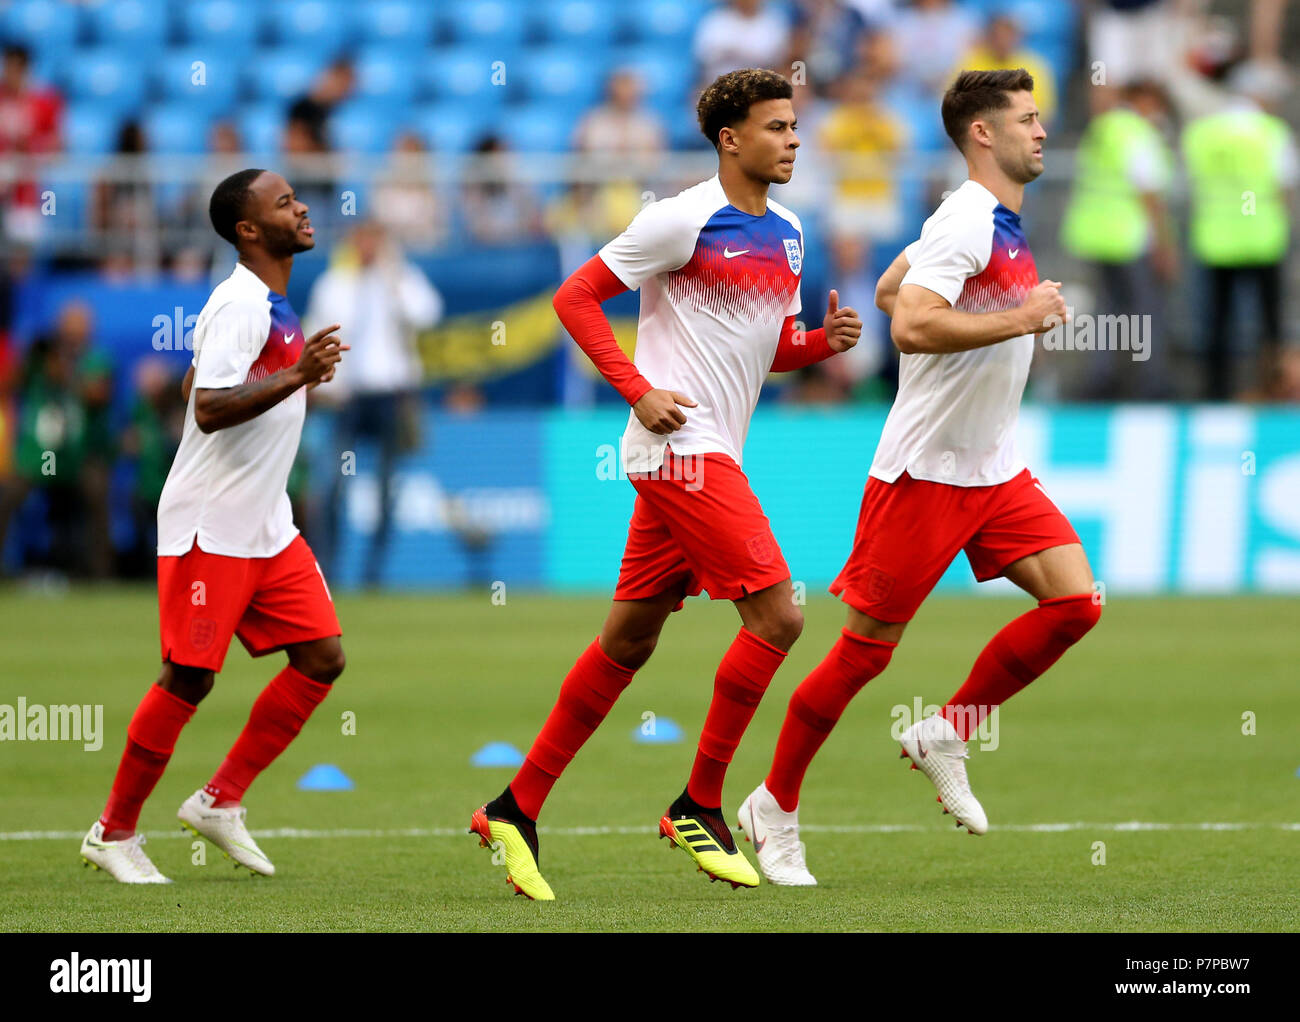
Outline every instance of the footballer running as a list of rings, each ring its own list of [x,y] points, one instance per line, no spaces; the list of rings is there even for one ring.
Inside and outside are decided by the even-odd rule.
[[[177,813],[182,825],[255,874],[273,876],[274,866],[246,830],[243,796],[254,780],[291,743],[344,668],[340,625],[320,567],[293,522],[286,482],[300,442],[307,390],[332,379],[344,349],[332,326],[304,339],[300,321],[285,296],[294,255],[315,246],[308,208],[279,173],[251,168],[225,178],[212,193],[209,212],[215,231],[235,247],[239,258],[230,276],[215,288],[195,323],[193,360],[182,385],[187,405],[182,438],[158,507],[158,581],[162,669],[128,724],[126,745],[105,809],[81,843],[83,860],[126,884],[170,883],[144,852],[144,836],[135,829],[143,805],[164,772],[180,733],[211,688],[235,634],[254,657],[284,649],[288,662],[256,699],[246,726],[209,783],[185,800]]]
[[[765,690],[803,627],[786,562],[741,466],[745,436],[766,374],[796,370],[854,346],[862,321],[831,292],[821,328],[806,333],[797,323],[804,241],[799,218],[768,196],[769,186],[791,180],[798,143],[790,82],[772,70],[746,69],[724,74],[703,91],[697,109],[700,128],[718,152],[718,173],[710,179],[645,207],[623,232],[563,283],[553,301],[561,323],[631,408],[619,455],[637,495],[612,606],[602,629],[564,678],[556,703],[517,774],[500,796],[472,813],[471,829],[485,846],[504,847],[507,878],[519,894],[546,901],[555,896],[539,871],[536,820],[553,785],[654,650],[665,621],[687,596],[702,593],[734,602],[743,624],[717,670],[712,698],[687,784],[659,820],[659,835],[685,851],[698,869],[735,887],[756,887],[759,875],[737,847],[721,811],[724,774]],[[641,288],[635,362],[624,356],[599,305],[620,292]]]
[[[1045,672],[1100,620],[1089,563],[1073,528],[1020,458],[1015,437],[1019,407],[1034,349],[1034,335],[1068,319],[1058,281],[1040,280],[1020,220],[1025,187],[1042,173],[1044,131],[1032,96],[1033,79],[1025,70],[963,71],[941,101],[945,130],[967,161],[969,179],[947,197],[877,283],[876,303],[891,319],[891,337],[901,353],[900,384],[869,471],[851,556],[830,589],[848,604],[847,624],[833,649],[792,694],[769,775],[740,805],[738,824],[755,845],[760,868],[771,883],[814,886],[798,836],[798,797],[807,768],[854,695],[885,669],[908,623],[959,551],[964,551],[978,582],[1004,576],[1033,597],[1038,605],[1003,628],[980,653],[968,677],[937,715],[915,722],[901,735],[902,754],[934,784],[942,807],[973,835],[987,831],[986,814],[970,788],[965,768],[966,740],[988,713]]]

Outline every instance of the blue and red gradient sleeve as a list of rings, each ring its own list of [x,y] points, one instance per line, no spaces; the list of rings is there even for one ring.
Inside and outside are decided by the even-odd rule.
[[[824,328],[803,332],[797,331],[795,325],[795,317],[791,316],[785,318],[775,357],[770,372],[787,372],[801,369],[830,357],[836,352],[829,347]]]
[[[608,320],[601,308],[601,302],[629,290],[598,256],[594,256],[560,285],[553,300],[553,306],[563,326],[604,377],[620,394],[629,405],[633,405],[654,387],[640,373],[618,344]]]

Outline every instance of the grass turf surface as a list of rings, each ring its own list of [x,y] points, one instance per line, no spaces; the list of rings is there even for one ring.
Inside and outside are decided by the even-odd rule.
[[[176,885],[133,889],[80,867],[76,838],[0,841],[6,867],[0,880],[0,928],[11,931],[670,930],[1296,930],[1300,916],[1292,891],[1300,862],[1300,803],[1295,721],[1300,717],[1294,662],[1297,601],[1284,599],[1112,599],[1098,628],[1001,714],[998,749],[972,752],[970,775],[994,828],[977,840],[941,816],[931,786],[902,762],[890,734],[892,707],[947,699],[988,637],[1030,603],[1002,598],[935,598],[921,610],[887,672],[856,698],[810,771],[801,806],[809,864],[822,885],[813,891],[712,885],[653,835],[659,815],[685,784],[716,665],[739,625],[732,607],[695,599],[670,620],[656,654],[557,786],[542,818],[542,868],[560,900],[540,905],[512,897],[501,870],[464,830],[473,809],[499,792],[513,771],[470,767],[470,754],[490,740],[527,749],[575,656],[599,629],[608,601],[514,592],[498,607],[487,596],[339,595],[349,667],[295,744],[252,786],[247,801],[251,829],[423,831],[420,835],[265,838],[279,875],[252,880],[211,849],[198,867],[173,815],[181,801],[211,776],[281,657],[251,661],[235,641],[216,687],[186,731],[141,820],[151,856]],[[103,703],[103,748],[89,753],[76,742],[4,742],[0,830],[84,832],[102,808],[133,709],[157,670],[156,602],[148,588],[109,588],[45,598],[10,589],[0,592],[1,704]],[[727,816],[766,772],[789,693],[831,646],[844,619],[841,605],[818,597],[806,606],[807,627],[760,708],[730,770],[724,805]],[[338,764],[357,784],[352,792],[300,792],[295,781],[316,763]],[[646,710],[680,723],[686,741],[659,745],[632,741]],[[1236,830],[1124,830],[1124,822],[1248,824]],[[1077,821],[1084,827],[1054,832],[998,828]],[[356,735],[343,734],[343,712],[355,712]],[[1254,713],[1257,735],[1242,735],[1244,712]],[[1105,865],[1093,865],[1098,841],[1105,843]]]

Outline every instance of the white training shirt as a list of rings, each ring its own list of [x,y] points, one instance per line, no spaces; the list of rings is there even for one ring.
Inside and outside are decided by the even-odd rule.
[[[1032,333],[984,347],[955,353],[900,355],[900,387],[884,427],[869,474],[891,484],[906,470],[913,478],[961,486],[981,486],[1002,483],[1016,476],[1025,466],[1016,449],[1015,432],[1020,403],[1034,350]],[[1018,215],[1006,208],[984,187],[969,179],[951,194],[923,225],[921,236],[904,250],[910,266],[900,285],[915,284],[936,292],[959,311],[975,313],[1004,310],[1020,305],[1039,279]]]
[[[285,486],[297,451],[305,414],[306,388],[302,388],[247,422],[205,434],[197,428],[194,406],[198,389],[224,389],[255,381],[296,363],[305,345],[300,322],[284,296],[271,291],[262,280],[240,263],[230,276],[215,288],[198,318],[193,334],[195,376],[187,409],[182,439],[161,496],[158,511],[158,555],[185,555],[195,541],[204,552],[242,558],[271,557],[283,550],[298,535]]]
[[[717,175],[674,196],[645,206],[623,233],[599,250],[601,259],[629,289],[642,288],[634,365],[653,387],[678,392],[698,402],[698,407],[681,407],[688,422],[668,437],[651,433],[631,412],[621,447],[624,472],[653,472],[661,466],[668,443],[676,455],[723,452],[740,465],[751,416],[774,359],[785,317],[799,313],[803,239],[799,220],[793,213],[769,199],[763,216],[747,214],[730,205]]]

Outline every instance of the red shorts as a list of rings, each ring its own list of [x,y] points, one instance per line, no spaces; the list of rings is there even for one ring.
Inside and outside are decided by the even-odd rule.
[[[341,628],[324,577],[306,541],[299,534],[283,551],[269,558],[240,558],[207,553],[195,545],[185,555],[157,557],[162,660],[220,672],[232,635],[237,635],[252,656],[261,656],[291,644],[341,635]]]
[[[998,577],[1011,562],[1051,547],[1081,542],[1066,518],[1027,468],[1008,482],[990,486],[964,487],[914,479],[905,472],[892,485],[871,476],[866,485],[852,553],[829,590],[862,613],[886,622],[908,622],[956,556],[963,549],[978,582]]]
[[[712,599],[737,600],[791,577],[767,519],[742,470],[729,456],[719,453],[679,456],[667,451],[661,470],[646,474],[628,474],[637,494],[614,600],[648,599],[680,584],[689,597],[706,590]]]

